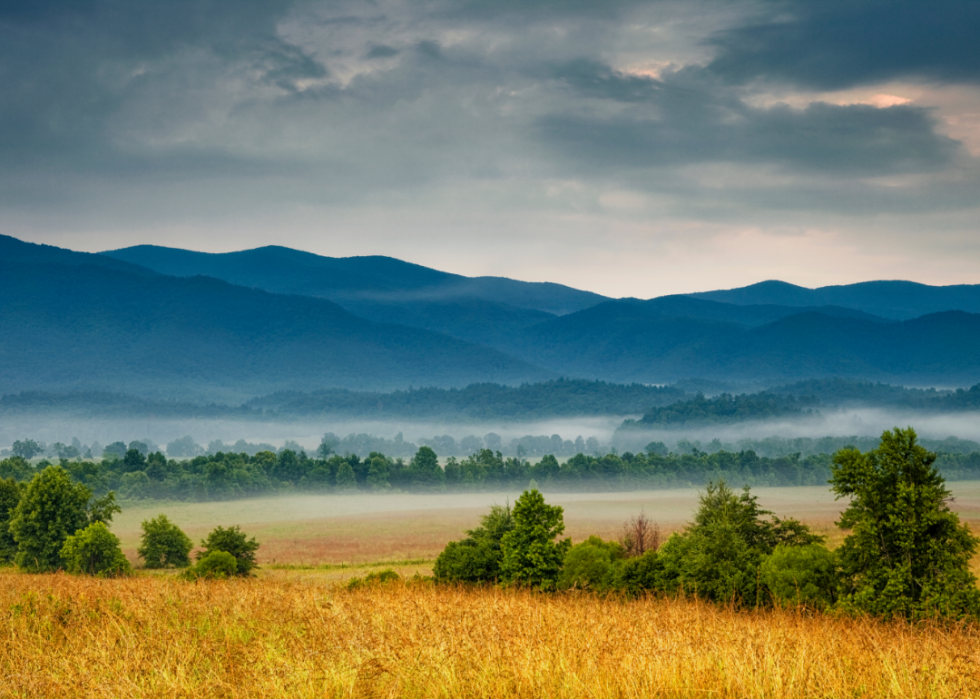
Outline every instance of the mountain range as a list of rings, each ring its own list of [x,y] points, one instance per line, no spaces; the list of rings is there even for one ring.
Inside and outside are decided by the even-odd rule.
[[[566,377],[657,384],[692,378],[732,381],[770,382],[836,376],[919,385],[974,385],[980,376],[980,286],[935,287],[891,280],[809,290],[774,280],[739,289],[641,299],[611,299],[562,285],[487,277],[469,278],[386,257],[329,258],[277,246],[217,255],[145,245],[94,255],[0,237],[0,394],[26,390],[120,392],[178,399],[235,401],[276,391],[329,389],[389,390],[418,386],[462,387],[472,383],[518,384]]]

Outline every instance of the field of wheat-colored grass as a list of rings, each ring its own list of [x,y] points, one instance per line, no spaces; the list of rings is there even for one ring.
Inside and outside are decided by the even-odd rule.
[[[199,697],[759,697],[980,697],[980,627],[917,626],[780,611],[738,612],[692,601],[600,599],[584,594],[550,596],[510,590],[437,587],[427,584],[397,584],[354,590],[275,578],[187,583],[163,575],[104,580],[63,575],[26,575],[8,569],[0,573],[0,696]]]

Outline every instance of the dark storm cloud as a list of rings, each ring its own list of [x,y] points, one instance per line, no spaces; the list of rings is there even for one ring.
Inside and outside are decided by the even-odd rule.
[[[579,158],[585,168],[660,168],[699,162],[771,163],[787,168],[845,174],[872,175],[930,171],[947,164],[959,151],[957,142],[935,133],[934,120],[928,110],[909,106],[895,106],[883,109],[861,104],[840,106],[816,101],[804,109],[794,109],[782,104],[767,108],[750,107],[732,91],[715,84],[699,69],[688,69],[659,80],[623,75],[600,63],[574,62],[555,72],[558,77],[584,97],[603,98],[645,107],[610,116],[546,115],[537,121],[541,136],[562,152]]]
[[[845,182],[857,177],[933,172],[967,157],[955,141],[938,133],[936,114],[923,107],[826,104],[759,106],[754,78],[788,81],[796,85],[835,87],[906,75],[974,80],[977,50],[965,41],[980,3],[772,2],[722,2],[516,0],[283,2],[271,0],[82,0],[17,2],[0,3],[0,196],[6,203],[48,202],[94,175],[135,187],[174,182],[205,192],[211,180],[221,179],[220,197],[230,190],[253,206],[295,197],[310,205],[352,201],[375,192],[403,194],[441,186],[576,179],[595,189],[626,183],[649,194],[667,191],[697,203],[702,191],[693,183],[682,193],[676,172],[686,165],[723,164],[774,166],[782,172]],[[713,24],[692,40],[686,35],[717,14],[728,24],[720,33]],[[675,62],[668,47],[687,43],[699,55]],[[262,182],[244,195],[236,180]],[[753,200],[766,207],[770,198],[761,190]],[[883,204],[867,197],[871,211]]]
[[[291,3],[262,0],[216,0],[205,3],[188,0],[129,2],[122,0],[100,0],[64,1],[0,3],[0,149],[17,167],[30,168],[105,160],[109,137],[105,132],[107,120],[151,78],[169,69],[163,62],[182,52],[204,52],[220,63],[247,61],[268,81],[288,90],[298,78],[324,76],[325,68],[299,48],[278,38],[276,24],[289,9]]]
[[[783,0],[772,3],[772,18],[732,28],[719,34],[711,42],[720,52],[710,65],[713,71],[731,81],[744,81],[758,78],[780,80],[817,89],[832,90],[904,78],[973,83],[980,82],[980,4],[974,0],[890,0]]]

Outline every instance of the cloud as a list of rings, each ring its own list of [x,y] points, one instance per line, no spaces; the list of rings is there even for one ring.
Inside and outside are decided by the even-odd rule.
[[[585,245],[596,230],[610,231],[609,249],[628,250],[648,231],[651,252],[682,240],[709,242],[719,226],[809,229],[832,220],[835,230],[867,231],[867,216],[910,212],[909,230],[945,225],[937,216],[973,206],[980,177],[976,158],[953,138],[970,132],[974,100],[932,99],[939,82],[962,80],[973,90],[975,55],[963,39],[974,16],[965,3],[937,2],[927,17],[909,2],[659,0],[600,2],[553,0],[344,0],[292,2],[273,0],[145,0],[137,4],[118,0],[19,1],[0,4],[0,224],[28,231],[110,231],[135,238],[177,229],[192,240],[216,235],[235,248],[242,224],[280,231],[282,243],[310,248],[318,230],[357,230],[357,240],[372,252],[417,249],[419,261],[450,249],[506,260],[539,250],[526,268],[595,257],[561,249]],[[949,239],[960,261],[975,255],[959,221]],[[915,96],[880,81],[897,77],[931,82]],[[860,97],[819,93],[860,83]],[[427,229],[442,231],[437,242],[425,243]]]
[[[980,53],[977,49],[977,35],[980,30],[980,3],[963,0],[936,0],[929,2],[898,0],[883,2],[876,0],[781,0],[770,3],[771,11],[766,19],[730,28],[713,37],[709,43],[720,52],[710,65],[712,71],[733,83],[757,80],[786,81],[796,85],[823,90],[833,90],[904,78],[975,84],[980,83]]]

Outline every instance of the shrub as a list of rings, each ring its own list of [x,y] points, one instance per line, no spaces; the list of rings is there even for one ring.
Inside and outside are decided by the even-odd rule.
[[[559,506],[550,506],[546,504],[542,495],[536,489],[524,492],[516,502],[513,510],[514,528],[503,536],[501,542],[502,557],[501,574],[503,582],[524,586],[533,586],[543,589],[553,589],[561,572],[564,558],[571,545],[570,540],[554,541],[564,530],[563,509]]]
[[[376,585],[381,585],[402,580],[401,576],[395,571],[391,569],[384,569],[386,570],[371,573],[363,578],[354,577],[348,582],[347,589],[352,590],[367,586]]]
[[[249,575],[256,566],[255,554],[260,545],[254,538],[248,539],[245,533],[237,525],[229,528],[216,527],[202,543],[203,550],[196,555],[199,562],[212,553],[218,551],[226,552],[232,555],[237,561],[236,575]]]
[[[95,522],[66,539],[60,554],[68,572],[109,577],[127,574],[131,569],[128,561],[121,551],[119,539],[109,531],[103,522]]]
[[[153,569],[171,567],[181,568],[188,567],[191,563],[189,555],[193,545],[191,539],[178,527],[170,522],[166,515],[161,514],[157,518],[143,521],[141,525],[143,532],[140,545],[137,550],[138,556],[145,560],[145,567]]]
[[[215,550],[201,557],[195,566],[187,570],[185,577],[189,579],[205,578],[210,579],[220,579],[239,574],[239,562],[232,554],[225,551]]]
[[[562,572],[556,586],[561,589],[577,588],[603,591],[612,587],[616,563],[624,557],[623,547],[615,542],[606,542],[595,536],[591,536],[585,541],[570,548],[564,559]]]
[[[777,601],[785,605],[806,605],[823,610],[835,601],[837,583],[835,554],[821,544],[811,544],[806,546],[779,545],[763,563],[761,569],[761,579]]]
[[[436,560],[432,571],[437,582],[462,582],[477,583],[492,582],[500,579],[500,566],[502,559],[501,543],[503,536],[514,528],[514,521],[510,508],[506,506],[493,505],[488,514],[481,517],[481,526],[467,532],[467,538],[457,542],[450,542]]]
[[[666,589],[664,571],[664,560],[656,550],[648,550],[643,555],[625,559],[615,566],[612,576],[611,586],[631,596],[636,596],[646,591],[661,590]]]

